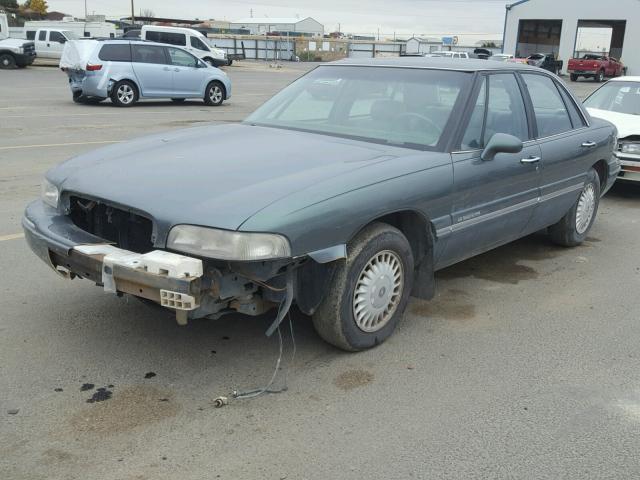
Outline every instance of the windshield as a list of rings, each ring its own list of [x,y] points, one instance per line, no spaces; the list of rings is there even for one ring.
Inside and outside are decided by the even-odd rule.
[[[75,33],[71,31],[63,31],[64,36],[69,40],[78,40],[80,37]]]
[[[256,125],[291,129],[417,148],[429,148],[437,145],[461,91],[471,78],[471,74],[460,72],[422,69],[342,66],[321,66],[287,87],[252,114],[245,122]]]
[[[617,81],[607,83],[589,97],[584,103],[587,108],[590,108],[634,115],[640,115],[640,83],[636,82],[622,82]]]

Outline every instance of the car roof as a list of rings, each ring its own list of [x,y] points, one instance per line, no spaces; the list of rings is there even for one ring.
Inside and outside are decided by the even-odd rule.
[[[523,64],[499,62],[498,61],[475,59],[461,59],[441,57],[389,57],[387,58],[363,59],[350,58],[328,63],[328,65],[371,66],[393,67],[400,68],[413,68],[436,69],[473,72],[476,71],[499,70],[528,71],[542,73],[546,72],[538,68]]]
[[[620,77],[615,77],[609,80],[609,81],[614,82],[614,81],[621,82],[619,81],[625,82],[623,81],[632,82],[640,82],[640,76],[622,76]]]

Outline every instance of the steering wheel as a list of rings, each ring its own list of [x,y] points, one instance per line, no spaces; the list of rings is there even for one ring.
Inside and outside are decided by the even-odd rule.
[[[427,117],[423,115],[417,113],[411,112],[406,112],[401,114],[396,117],[396,127],[402,127],[403,129],[418,130],[417,126],[421,124],[429,129],[429,128],[436,131],[438,138],[444,132],[434,121]]]

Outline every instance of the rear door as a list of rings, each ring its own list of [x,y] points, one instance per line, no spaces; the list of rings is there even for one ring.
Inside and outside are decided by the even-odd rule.
[[[141,95],[147,97],[170,97],[173,91],[173,72],[172,68],[169,64],[165,47],[156,45],[136,44],[131,44],[132,54],[132,61],[133,69],[141,89]]]
[[[173,91],[180,96],[204,96],[204,76],[207,69],[198,67],[199,61],[197,58],[181,49],[171,47],[167,47],[170,62],[173,73]]]
[[[583,115],[576,105],[574,100],[560,84],[547,75],[534,73],[523,73],[521,76],[527,89],[535,119],[535,131],[541,151],[542,162],[541,169],[541,191],[540,204],[536,210],[533,229],[542,228],[558,221],[572,206],[584,184],[586,174],[591,166],[597,162],[597,145]]]
[[[50,48],[47,36],[49,32],[43,29],[37,31],[37,36],[35,42],[36,52],[39,57],[46,58],[51,58]]]
[[[454,190],[452,212],[452,225],[445,253],[445,264],[451,264],[510,241],[522,235],[528,225],[539,195],[540,174],[539,170],[540,150],[533,136],[523,97],[523,91],[514,73],[496,73],[481,77],[472,111],[468,112],[468,120],[459,144],[459,151],[453,153],[454,179]],[[484,161],[481,157],[484,147],[495,133],[503,133],[515,136],[524,142],[523,152],[514,154],[499,153],[493,160]]]

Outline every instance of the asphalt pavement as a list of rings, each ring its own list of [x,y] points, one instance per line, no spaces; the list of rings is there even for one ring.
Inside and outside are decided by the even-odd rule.
[[[117,109],[107,102],[93,106],[73,104],[63,72],[43,67],[0,72],[0,469],[0,479],[330,479],[486,478],[491,479],[628,479],[640,477],[640,297],[636,292],[640,283],[640,188],[618,184],[602,201],[599,216],[586,244],[574,249],[557,248],[539,233],[437,273],[437,297],[430,303],[413,299],[397,332],[388,342],[366,353],[346,354],[326,345],[315,334],[308,317],[292,315],[296,354],[291,364],[293,345],[288,326],[283,331],[285,354],[280,379],[287,375],[288,391],[214,408],[215,397],[264,385],[272,373],[278,354],[278,340],[263,335],[273,316],[255,318],[236,316],[179,327],[172,316],[130,298],[107,295],[87,281],[63,281],[30,252],[21,235],[20,220],[25,204],[38,195],[44,171],[67,158],[111,142],[119,142],[148,133],[197,125],[239,121],[271,95],[306,71],[309,65],[285,63],[282,69],[245,61],[227,69],[234,83],[233,99],[216,109],[195,100],[179,105],[163,101],[146,101],[130,109]],[[583,98],[596,84],[584,81],[570,85]]]

